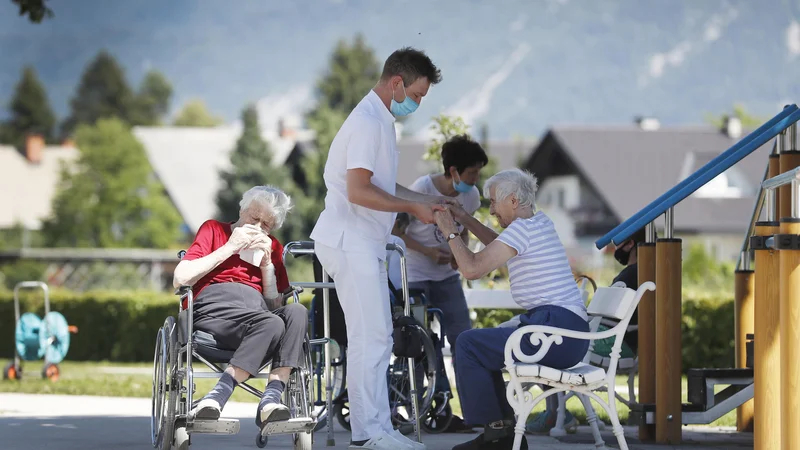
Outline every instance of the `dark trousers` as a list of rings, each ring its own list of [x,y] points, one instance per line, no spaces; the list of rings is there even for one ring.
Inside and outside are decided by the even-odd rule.
[[[201,292],[194,304],[194,327],[210,334],[224,347],[236,350],[229,363],[255,376],[266,360],[272,357],[272,367],[300,367],[303,360],[303,345],[307,329],[307,310],[303,305],[295,303],[269,311],[261,293],[247,285],[232,282],[209,285]]]
[[[502,370],[505,366],[504,355],[506,341],[517,328],[489,328],[467,330],[460,334],[457,343],[458,351],[456,355],[458,366],[456,373],[457,386],[465,422],[470,425],[484,425],[500,420],[514,418],[514,413],[506,398],[506,391]],[[588,322],[569,310],[558,306],[546,305],[535,308],[521,317],[522,325],[542,325],[577,331],[589,332]],[[589,341],[565,337],[560,345],[553,344],[539,364],[559,369],[572,367],[583,359],[589,347]],[[522,338],[521,348],[525,354],[531,355],[537,352],[541,345],[531,345],[528,334]]]

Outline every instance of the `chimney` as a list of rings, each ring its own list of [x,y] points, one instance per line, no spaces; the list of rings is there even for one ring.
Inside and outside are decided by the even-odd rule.
[[[741,137],[742,131],[742,125],[741,120],[737,117],[731,117],[725,116],[723,126],[723,131],[728,137],[733,139],[737,139]]]
[[[26,159],[33,164],[39,164],[42,159],[42,155],[45,145],[44,137],[39,134],[28,134],[26,137],[24,150]]]
[[[638,116],[635,118],[635,122],[641,130],[648,131],[652,131],[660,129],[660,123],[658,119],[649,117]]]
[[[280,138],[289,139],[295,137],[295,130],[288,126],[285,119],[281,118],[278,122],[278,133]]]

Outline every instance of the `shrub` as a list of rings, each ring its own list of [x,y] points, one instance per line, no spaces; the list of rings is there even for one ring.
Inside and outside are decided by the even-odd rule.
[[[50,292],[50,310],[62,313],[70,325],[78,326],[79,332],[71,336],[67,359],[81,361],[104,361],[135,362],[152,361],[156,332],[168,316],[178,317],[178,297],[172,294],[147,291],[93,291],[82,293],[56,290]],[[14,309],[12,292],[0,290],[0,358],[14,357]],[[33,291],[20,294],[21,313],[31,311],[42,317],[44,313],[44,300],[41,293]],[[309,297],[305,296],[304,303],[308,306]]]

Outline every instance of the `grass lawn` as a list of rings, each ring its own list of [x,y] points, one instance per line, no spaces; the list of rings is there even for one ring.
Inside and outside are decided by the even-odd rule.
[[[41,379],[42,362],[23,362],[23,379],[19,381],[0,380],[0,392],[9,392],[47,394],[88,395],[139,397],[150,398],[152,387],[152,364],[137,363],[133,364],[101,362],[77,362],[65,361],[60,364],[61,376],[56,383]],[[572,398],[567,403],[568,409],[582,424],[586,424],[586,414],[578,398]],[[197,395],[201,396],[216,384],[216,379],[196,379]],[[736,412],[732,411],[710,425],[715,426],[735,426]],[[256,402],[257,398],[238,388],[234,393],[232,401],[249,402]],[[623,424],[627,421],[629,410],[623,403],[617,401],[618,414]],[[595,410],[603,422],[610,423],[607,414],[599,405],[595,404]],[[460,404],[457,396],[450,402],[454,412],[461,416]],[[617,386],[624,386],[627,393],[626,377],[617,377]],[[546,402],[542,402],[534,408],[534,413],[544,410]],[[686,403],[686,378],[682,381],[683,399]],[[263,389],[262,380],[251,382],[256,388]],[[0,364],[4,367],[8,360],[0,359]],[[606,394],[600,393],[601,398],[607,399]]]

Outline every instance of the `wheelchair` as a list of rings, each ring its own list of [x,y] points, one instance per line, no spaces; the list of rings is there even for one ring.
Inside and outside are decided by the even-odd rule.
[[[193,434],[237,434],[240,430],[239,420],[221,417],[217,420],[195,420],[189,413],[201,398],[195,398],[195,378],[219,378],[235,350],[227,348],[218,342],[209,333],[193,329],[193,294],[190,287],[184,285],[175,292],[180,297],[177,320],[172,316],[168,317],[156,335],[154,362],[151,418],[151,435],[153,447],[162,450],[187,450]],[[311,360],[310,347],[316,343],[307,337],[303,346],[305,355],[303,367],[292,371],[285,390],[283,401],[290,411],[289,421],[268,422],[256,436],[256,445],[260,448],[266,447],[269,435],[292,434],[295,450],[312,450],[313,432],[317,421],[313,411],[313,393],[310,382]],[[264,395],[262,391],[250,385],[248,380],[237,385],[258,398]],[[269,372],[264,370],[271,364],[267,359],[253,379],[268,379]],[[290,296],[297,302],[302,288],[292,287],[291,291],[283,296],[284,305]],[[193,367],[196,360],[206,365],[211,371],[195,371]],[[182,251],[178,255],[181,259],[186,251]]]
[[[316,290],[309,313],[310,317],[311,343],[314,365],[312,370],[318,394],[325,388],[325,402],[316,402],[317,430],[327,426],[327,446],[336,445],[333,436],[333,417],[346,430],[350,431],[349,414],[346,385],[346,352],[347,340],[343,314],[335,292],[335,286],[316,259],[313,241],[294,241],[284,245],[284,261],[287,256],[311,255],[314,263],[315,282],[293,282],[292,285]],[[417,441],[421,442],[419,419],[430,406],[437,366],[434,354],[435,349],[428,333],[417,323],[410,326],[418,330],[423,351],[422,356],[414,358],[392,357],[386,377],[389,384],[390,405],[392,412],[392,421],[405,435],[415,431]],[[400,254],[403,287],[395,294],[402,299],[408,292],[403,248],[388,243],[386,251],[394,251]],[[411,317],[410,302],[398,304],[393,304],[393,316]],[[424,383],[419,391],[420,382]]]
[[[422,352],[414,358],[414,368],[421,429],[429,433],[438,433],[445,430],[452,419],[452,411],[449,406],[449,400],[452,396],[444,369],[442,350],[444,343],[429,326],[435,317],[442,324],[442,310],[428,307],[424,294],[413,290],[408,290],[411,299],[410,314],[417,322],[409,326],[414,328],[419,338]],[[334,289],[329,294],[330,335],[332,348],[331,364],[333,385],[332,415],[343,429],[350,431],[349,413],[346,383],[346,352],[347,340],[343,314]],[[406,435],[413,431],[415,418],[411,398],[410,367],[408,358],[392,356],[386,377],[389,388],[389,401],[393,425]],[[320,296],[316,291],[309,313],[311,336],[321,338],[323,309]],[[405,307],[401,291],[390,284],[390,304],[394,319],[404,316]],[[313,370],[318,392],[321,396],[323,367],[321,358],[315,357]],[[321,277],[321,268],[315,259],[315,278],[318,282]],[[327,417],[318,421],[318,428],[325,426]],[[322,353],[311,350],[315,356]],[[324,403],[318,402],[320,406],[324,409]]]

